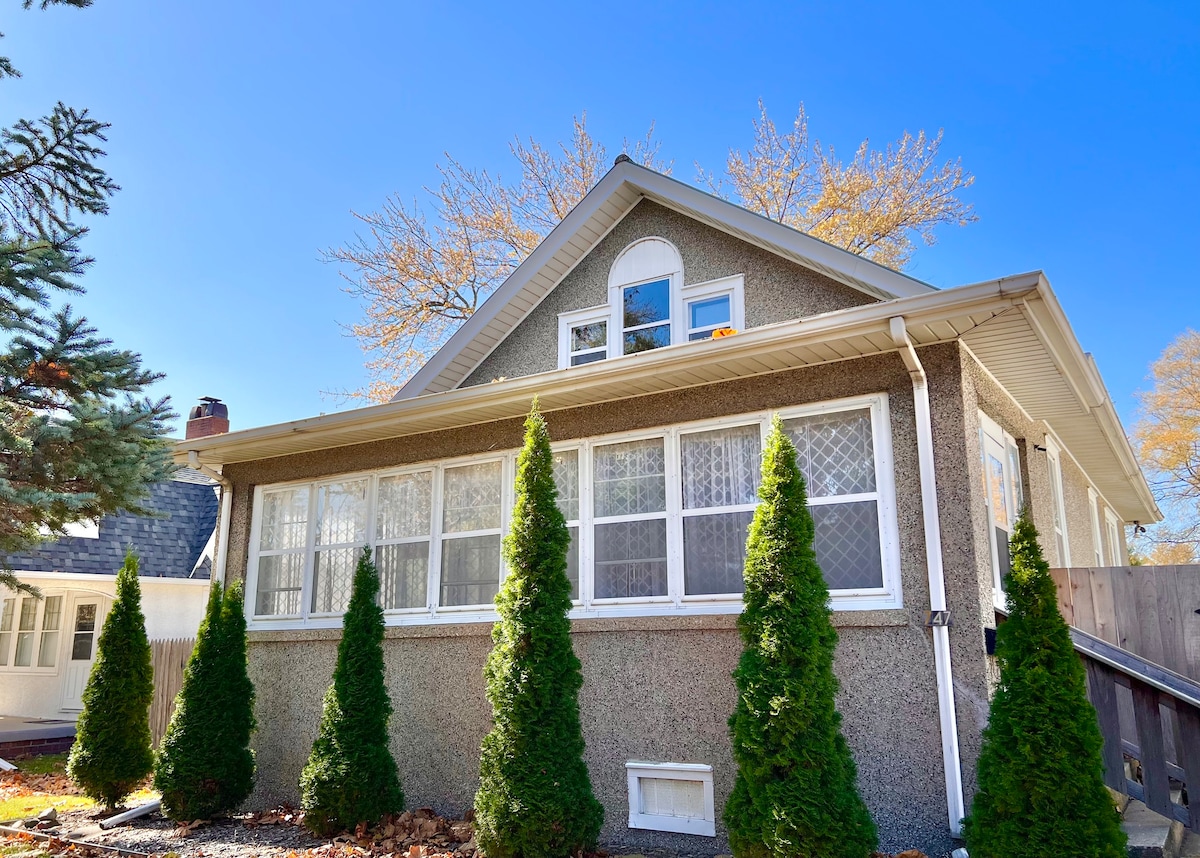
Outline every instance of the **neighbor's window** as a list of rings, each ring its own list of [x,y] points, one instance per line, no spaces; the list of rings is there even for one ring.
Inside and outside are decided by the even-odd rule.
[[[255,501],[255,551],[250,563],[256,617],[327,624],[344,609],[352,569],[362,545],[371,544],[381,580],[380,603],[393,623],[493,618],[492,603],[504,574],[501,546],[513,490],[516,450],[485,459],[457,460],[293,486],[261,487]],[[763,439],[773,416],[762,412],[639,433],[555,443],[553,474],[570,539],[566,566],[577,616],[740,609],[747,534],[757,503]],[[886,397],[881,395],[782,412],[784,424],[797,446],[815,526],[815,548],[837,607],[884,608],[900,605],[898,553]]]
[[[62,620],[63,598],[60,594],[39,599],[30,596],[7,598],[0,603],[0,666],[19,668],[52,668],[56,666]]]

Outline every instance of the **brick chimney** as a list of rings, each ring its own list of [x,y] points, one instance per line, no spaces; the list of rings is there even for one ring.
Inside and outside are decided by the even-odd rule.
[[[201,397],[201,404],[191,407],[186,425],[185,439],[192,439],[227,433],[229,430],[228,407],[217,398],[209,397]]]

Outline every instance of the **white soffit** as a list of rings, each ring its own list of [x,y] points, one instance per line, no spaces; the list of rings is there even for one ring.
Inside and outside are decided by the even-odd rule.
[[[399,400],[380,405],[177,443],[175,461],[186,464],[189,450],[211,465],[252,461],[523,417],[536,394],[545,413],[895,351],[889,319],[901,315],[915,346],[961,340],[1032,418],[1046,421],[1124,521],[1152,522],[1161,517],[1093,363],[1082,351],[1044,277],[1034,273],[844,309],[804,319],[746,330],[735,336],[680,344],[607,361]]]
[[[937,292],[933,287],[654,171],[626,161],[617,163],[478,310],[397,393],[394,400],[454,389],[642,198],[648,199],[882,300]]]

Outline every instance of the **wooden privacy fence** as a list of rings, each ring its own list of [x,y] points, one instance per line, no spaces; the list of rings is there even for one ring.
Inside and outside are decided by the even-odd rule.
[[[1060,609],[1069,624],[1088,634],[1133,653],[1148,661],[1200,682],[1200,565],[1140,566],[1057,569],[1051,571],[1057,587]]]
[[[164,734],[174,709],[174,700],[182,685],[183,673],[195,643],[195,639],[172,639],[151,641],[154,681],[154,695],[150,711],[150,725],[153,742],[156,748]]]
[[[1179,820],[1200,833],[1200,565],[1053,569],[1060,611],[1071,626],[1073,642],[1087,668],[1089,697],[1095,708],[1102,735],[1106,783],[1114,789],[1145,802],[1153,811]]]
[[[1200,685],[1087,633],[1071,629],[1073,641],[1087,668],[1089,697],[1095,708],[1103,739],[1105,782],[1113,789],[1143,801],[1152,810],[1200,832]]]

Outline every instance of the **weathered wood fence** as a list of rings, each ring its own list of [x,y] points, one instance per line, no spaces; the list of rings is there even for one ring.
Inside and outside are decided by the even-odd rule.
[[[1091,635],[1200,683],[1200,565],[1180,566],[1144,566],[1056,569],[1052,572],[1058,591],[1060,609],[1069,624]]]
[[[1200,565],[1052,569],[1061,612],[1072,627],[1072,638],[1087,670],[1089,696],[1095,708],[1104,742],[1105,781],[1110,787],[1145,802],[1154,811],[1177,819],[1200,833]]]
[[[164,734],[174,709],[174,700],[181,687],[184,669],[195,643],[195,639],[173,639],[151,641],[155,690],[150,712],[150,724],[153,742],[156,748]]]

